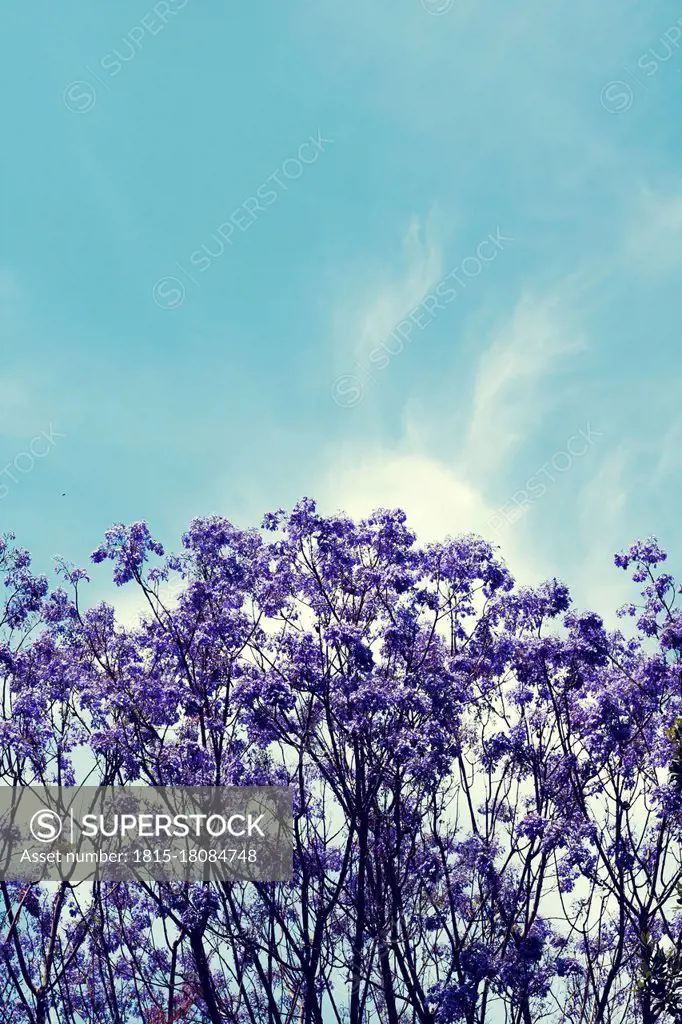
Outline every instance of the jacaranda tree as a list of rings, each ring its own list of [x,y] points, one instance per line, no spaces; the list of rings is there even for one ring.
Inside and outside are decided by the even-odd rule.
[[[30,559],[8,536],[0,549],[5,594],[0,613],[0,769],[3,785],[51,784],[288,785],[294,790],[293,882],[0,884],[0,1020],[9,1024],[169,1024],[173,1021],[249,1024],[492,1024],[682,1022],[682,677],[682,617],[676,607],[677,585],[661,568],[666,556],[652,539],[615,558],[640,586],[641,602],[623,609],[624,630],[608,632],[598,614],[573,610],[567,588],[555,579],[534,589],[518,587],[494,548],[474,535],[419,547],[401,512],[380,510],[362,522],[319,515],[312,500],[302,500],[291,512],[266,515],[261,530],[241,530],[217,516],[192,521],[179,554],[167,556],[144,522],[110,529],[92,561],[110,563],[116,585],[139,588],[148,609],[133,628],[121,625],[107,603],[88,608],[86,571],[61,563],[56,587],[31,572]]]

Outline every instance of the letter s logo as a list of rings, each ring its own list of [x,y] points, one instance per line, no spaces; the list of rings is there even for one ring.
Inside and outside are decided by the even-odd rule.
[[[63,826],[63,822],[61,816],[55,811],[44,809],[35,813],[30,820],[29,828],[33,838],[42,843],[54,842],[61,834]]]

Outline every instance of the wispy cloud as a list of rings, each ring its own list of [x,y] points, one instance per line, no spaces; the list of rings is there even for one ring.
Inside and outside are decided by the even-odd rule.
[[[511,316],[501,321],[486,344],[477,369],[472,413],[466,445],[466,462],[491,471],[538,426],[550,401],[550,389],[543,386],[543,381],[550,376],[565,357],[575,354],[585,347],[585,338],[571,323],[557,295],[539,300],[524,294]]]
[[[566,359],[586,348],[586,340],[571,313],[570,287],[539,297],[524,293],[510,312],[500,314],[490,333],[476,340],[481,353],[471,373],[470,382],[458,380],[457,387],[460,397],[473,392],[469,418],[456,451],[450,459],[435,457],[430,439],[449,430],[450,424],[426,407],[415,414],[415,398],[404,412],[402,438],[385,444],[363,441],[332,453],[320,489],[326,509],[340,508],[357,517],[378,506],[403,507],[421,540],[477,531],[495,542],[498,538],[489,526],[493,508],[488,496],[501,462],[510,456],[513,448],[534,443],[556,395],[556,372],[565,368]],[[504,554],[515,572],[528,581],[550,569],[538,562],[526,523],[505,537]],[[374,297],[360,313],[368,323],[384,297]]]
[[[397,254],[390,267],[363,268],[363,282],[350,297],[346,296],[337,308],[335,317],[339,346],[347,359],[349,351],[358,359],[362,359],[386,338],[400,321],[416,306],[443,275],[443,250],[437,238],[434,212],[424,219],[413,217],[403,237]]]

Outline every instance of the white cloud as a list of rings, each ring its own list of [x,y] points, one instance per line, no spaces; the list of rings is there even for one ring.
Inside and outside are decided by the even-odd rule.
[[[417,408],[413,400],[403,411],[402,437],[388,444],[363,440],[329,453],[323,478],[313,492],[320,495],[323,511],[341,509],[357,519],[378,507],[403,508],[420,542],[473,531],[502,546],[502,553],[515,576],[527,584],[557,573],[548,555],[537,550],[533,523],[526,517],[499,535],[487,524],[496,510],[486,496],[499,468],[514,447],[534,441],[558,390],[552,378],[565,364],[565,358],[585,348],[585,340],[571,320],[569,294],[574,286],[565,283],[563,289],[538,299],[525,293],[506,317],[500,317],[488,335],[475,341],[482,352],[472,374],[470,417],[451,460],[435,456],[433,439],[446,434],[451,424],[436,412]],[[374,316],[380,300],[373,296],[361,314],[368,321]],[[466,384],[459,384],[458,393],[466,392]],[[419,275],[413,267],[413,280]],[[414,267],[425,266],[417,260]]]
[[[524,295],[511,316],[494,330],[479,362],[475,382],[473,407],[466,448],[466,460],[468,464],[492,470],[506,458],[510,450],[522,442],[539,424],[549,400],[547,393],[540,385],[562,358],[580,351],[584,346],[584,339],[570,324],[557,295],[541,301]]]
[[[494,511],[486,502],[482,494],[456,469],[440,460],[420,452],[396,449],[388,450],[378,446],[361,454],[349,450],[336,458],[318,487],[321,511],[327,514],[341,510],[357,519],[364,517],[378,507],[400,508],[406,512],[409,526],[416,532],[418,543],[443,540],[447,537],[471,533],[479,534],[495,545],[500,541],[497,535],[487,524]],[[524,583],[532,583],[544,578],[548,570],[535,559],[531,548],[526,548],[521,530],[506,538],[501,553],[513,574]]]
[[[361,517],[377,507],[399,507],[408,511],[411,527],[416,530],[420,540],[437,540],[449,535],[482,530],[487,519],[492,513],[476,490],[453,470],[438,460],[423,454],[377,448],[373,451],[365,452],[359,457],[350,451],[332,466],[322,488],[323,503],[330,508],[339,508],[354,517]]]
[[[435,217],[433,213],[424,221],[414,217],[403,238],[399,257],[389,273],[385,268],[371,270],[364,266],[362,283],[351,290],[357,293],[348,298],[345,294],[335,316],[340,345],[346,359],[350,348],[355,357],[362,358],[388,336],[395,327],[424,297],[443,276],[443,258],[441,246],[436,239]]]

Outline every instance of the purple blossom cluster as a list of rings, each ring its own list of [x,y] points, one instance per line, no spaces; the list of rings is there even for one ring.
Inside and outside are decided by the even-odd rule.
[[[536,1024],[625,1024],[682,1021],[682,615],[676,603],[680,588],[660,567],[667,557],[652,538],[615,557],[640,588],[640,600],[622,610],[624,629],[607,631],[599,614],[574,609],[567,587],[553,579],[534,588],[517,586],[497,551],[474,535],[420,547],[401,511],[379,510],[363,521],[322,516],[309,498],[292,510],[269,513],[259,529],[243,530],[217,515],[192,521],[178,553],[168,555],[145,523],[113,526],[92,556],[93,563],[110,563],[115,585],[138,589],[145,609],[135,626],[121,624],[110,604],[87,605],[88,572],[60,562],[55,587],[31,570],[31,558],[8,536],[0,544],[0,682],[0,772],[3,785],[74,784],[87,772],[90,785],[288,785],[294,796],[292,883],[0,884],[0,1024],[170,1024],[175,1021],[245,1024]]]

